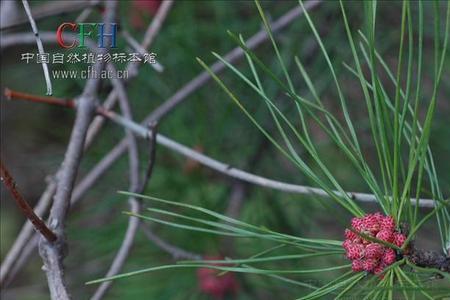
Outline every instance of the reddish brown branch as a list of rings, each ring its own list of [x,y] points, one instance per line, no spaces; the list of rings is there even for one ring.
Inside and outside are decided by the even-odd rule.
[[[57,238],[56,236],[46,225],[34,212],[32,208],[26,201],[18,191],[14,180],[0,159],[0,163],[1,179],[2,181],[10,192],[22,212],[29,221],[34,225],[35,229],[41,233],[49,242],[54,242]]]
[[[4,93],[7,99],[10,100],[24,100],[33,102],[44,103],[72,108],[76,107],[75,106],[75,101],[70,99],[64,99],[60,98],[43,96],[39,96],[21,92],[15,91],[8,88],[5,88]]]

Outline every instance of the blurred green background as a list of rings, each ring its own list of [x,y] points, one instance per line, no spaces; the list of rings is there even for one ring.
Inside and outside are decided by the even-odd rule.
[[[199,57],[207,63],[215,62],[211,50],[223,55],[236,46],[225,31],[230,30],[247,38],[262,28],[261,20],[252,1],[186,1],[176,1],[151,49],[165,69],[163,73],[156,73],[151,67],[143,66],[138,77],[132,80],[127,88],[135,120],[141,120],[202,70],[194,58]],[[214,83],[210,82],[189,97],[162,121],[159,127],[160,132],[190,147],[200,149],[209,156],[266,177],[288,182],[309,185],[309,181],[264,139],[260,133]],[[84,286],[86,281],[102,277],[106,272],[120,244],[127,225],[127,217],[121,212],[128,209],[126,198],[115,193],[128,187],[128,160],[124,155],[71,211],[68,221],[67,236],[70,250],[65,262],[69,287],[75,299],[87,299],[95,290],[96,286]],[[29,202],[34,205],[46,186],[45,178],[56,171],[62,160],[74,118],[74,112],[63,108],[22,102],[8,102],[2,95],[1,118],[2,135],[1,156],[15,177],[19,188]],[[247,222],[299,236],[340,239],[350,216],[342,209],[329,200],[283,193],[258,187],[248,187],[239,218]],[[145,194],[171,200],[195,204],[220,212],[226,211],[234,181],[188,160],[161,147],[157,147],[156,167]],[[321,4],[311,15],[337,69],[369,163],[375,165],[376,154],[370,138],[365,106],[357,79],[344,69],[342,62],[351,62],[351,53],[346,38],[338,3],[331,1]],[[293,61],[294,54],[301,58],[315,83],[325,104],[339,116],[339,106],[331,76],[305,19],[301,17],[275,35],[300,94],[308,96],[307,90]],[[178,269],[150,273],[117,281],[104,299],[209,299],[198,291],[195,270]],[[450,60],[446,62],[430,144],[433,150],[443,193],[448,196],[450,189],[450,129],[448,120],[450,111]],[[1,52],[1,86],[30,93],[43,94],[45,85],[40,65],[20,63],[20,53],[37,51],[32,47],[14,47]],[[396,66],[400,28],[401,6],[399,2],[383,2],[379,5],[377,41],[378,49],[393,70]],[[36,251],[25,268],[2,294],[2,299],[48,299],[48,292],[40,258]],[[304,288],[260,276],[239,274],[238,279],[242,287],[236,299],[291,299],[306,293]],[[223,252],[220,237],[154,225],[154,229],[161,237],[187,250],[204,255],[213,255]],[[314,137],[320,152],[334,174],[348,191],[366,191],[366,186],[322,132],[317,128]],[[155,246],[139,231],[136,243],[123,271],[129,271],[152,266],[173,263],[172,257]],[[8,193],[1,187],[1,255],[2,259],[14,240],[24,220]],[[82,178],[124,135],[123,129],[108,122],[90,150],[85,154],[78,177]],[[251,111],[269,128],[274,128],[266,108],[247,87],[226,70],[220,77],[249,105]],[[120,1],[120,27],[129,31],[139,42],[146,28],[133,26],[133,1]],[[84,85],[84,80],[61,80],[53,80],[54,96],[69,98],[79,95]],[[271,246],[264,241],[240,240],[235,243],[235,256],[245,258]],[[296,5],[297,1],[263,1],[262,6],[273,21]],[[436,227],[431,220],[420,233],[418,243],[430,249],[440,249]],[[55,31],[59,23],[75,20],[79,12],[45,18],[37,23],[41,31]],[[282,74],[269,42],[255,49],[255,53],[277,73]],[[345,2],[353,29],[364,25],[361,3]],[[432,8],[426,4],[429,26],[425,27],[425,61],[432,60]],[[295,276],[303,281],[320,285],[335,277],[337,273]],[[282,107],[288,99],[269,79],[262,83]],[[432,88],[432,64],[425,63],[423,94],[429,95]],[[319,261],[307,263],[273,263],[273,267],[292,269],[316,265]],[[140,140],[142,172],[146,165],[148,144]],[[152,21],[152,13],[144,11],[140,14],[145,25]],[[101,18],[101,12],[95,10],[87,20],[95,22]],[[110,88],[109,82],[104,82],[101,94],[102,101]],[[51,53],[61,51],[53,45],[45,44],[46,51]],[[120,36],[118,40],[120,49],[126,50],[125,41]],[[249,74],[249,68],[241,62],[236,65]],[[376,205],[365,205],[368,211],[380,210]],[[79,69],[81,65],[63,65],[68,69]],[[28,23],[16,31],[29,31]],[[32,6],[41,5],[43,1],[31,1]],[[252,164],[252,157],[260,152],[259,158]],[[321,265],[331,265],[333,261],[320,261]],[[297,117],[292,109],[292,119]]]

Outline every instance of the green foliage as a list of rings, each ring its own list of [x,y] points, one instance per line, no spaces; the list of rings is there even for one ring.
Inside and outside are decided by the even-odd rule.
[[[444,201],[429,141],[447,52],[450,17],[450,5],[446,5],[443,28],[439,3],[425,4],[434,6],[434,28],[433,85],[430,95],[422,90],[424,57],[423,51],[424,3],[403,2],[401,10],[401,29],[396,71],[392,71],[377,49],[377,17],[378,5],[376,1],[364,3],[365,21],[364,29],[356,32],[351,28],[345,3],[340,2],[343,24],[351,52],[351,61],[343,63],[361,89],[369,122],[371,141],[376,154],[374,164],[361,144],[360,133],[349,108],[349,98],[345,93],[337,71],[336,62],[330,55],[310,14],[305,10],[304,15],[322,55],[337,93],[340,116],[328,108],[320,96],[314,79],[298,56],[294,62],[309,93],[303,97],[294,84],[294,80],[273,34],[267,17],[260,3],[256,1],[256,6],[272,44],[279,70],[275,72],[247,47],[242,36],[228,32],[232,39],[245,51],[250,73],[238,70],[217,53],[212,54],[220,60],[263,102],[275,126],[268,128],[249,107],[248,103],[200,59],[198,61],[251,122],[275,147],[278,151],[312,182],[327,192],[330,197],[354,216],[362,216],[366,212],[346,191],[345,182],[335,177],[316,145],[311,130],[312,121],[319,127],[375,196],[378,204],[385,214],[392,215],[398,223],[406,222],[412,226],[407,241],[412,240],[423,224],[431,218],[436,218],[444,251],[450,242],[448,201]],[[182,208],[181,212],[175,213],[173,209],[148,208],[146,213],[131,216],[181,229],[217,235],[271,242],[272,246],[260,253],[256,253],[247,258],[216,261],[182,261],[174,265],[157,266],[89,282],[94,283],[165,269],[206,267],[231,272],[256,274],[303,286],[314,290],[299,299],[318,299],[331,294],[337,299],[350,295],[359,295],[365,299],[395,298],[399,295],[407,298],[419,296],[431,299],[440,293],[426,288],[426,277],[420,278],[424,270],[413,265],[404,257],[385,269],[382,278],[349,271],[350,265],[340,263],[318,268],[278,269],[275,264],[270,268],[258,267],[262,263],[304,259],[309,262],[316,258],[333,255],[342,260],[341,241],[302,237],[286,234],[227,217],[200,206],[164,200],[153,197],[140,196],[157,203]],[[348,271],[320,287],[307,284],[304,279],[295,280],[279,274],[304,274],[337,271],[343,269]],[[411,203],[410,198],[418,198],[431,194],[436,204],[434,209],[424,217],[420,217],[418,203]],[[287,97],[285,105],[290,106],[297,116],[288,115],[266,87],[267,79]],[[278,248],[295,249],[295,254],[267,255]],[[384,74],[390,79],[392,86],[383,79]],[[420,117],[420,111],[425,111],[424,118]],[[212,263],[228,263],[219,266]],[[193,211],[201,214],[192,216]],[[298,4],[304,9],[302,1]]]

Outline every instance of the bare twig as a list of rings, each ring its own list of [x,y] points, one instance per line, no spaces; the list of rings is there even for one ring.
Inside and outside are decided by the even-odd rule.
[[[8,24],[12,24],[14,21],[20,17],[19,9],[16,1],[1,1],[0,6],[1,4],[0,15],[0,28],[7,26]]]
[[[139,45],[139,43],[127,32],[129,31],[124,30],[122,33],[122,34],[126,41],[131,47],[132,48],[140,54],[143,55],[146,53],[146,49]],[[156,70],[158,72],[163,72],[164,68],[158,61],[154,61],[156,62],[149,65]]]
[[[35,229],[41,233],[45,239],[49,242],[54,242],[57,238],[56,236],[38,216],[34,212],[32,208],[28,203],[22,196],[18,190],[15,183],[13,178],[2,161],[0,159],[0,172],[1,180],[5,185],[10,192],[17,205],[18,205],[25,217],[33,224]]]
[[[105,119],[101,116],[96,115],[88,130],[84,147],[85,150],[89,148],[92,144],[100,131],[105,121]],[[116,104],[118,97],[117,99],[117,95],[115,92],[111,92],[108,96],[106,100],[102,103],[102,105],[105,109],[109,110],[113,109]]]
[[[39,20],[48,17],[62,14],[80,10],[88,6],[92,7],[98,5],[99,1],[97,0],[72,0],[70,1],[53,1],[45,2],[44,4],[36,6],[31,9],[31,12],[35,20]],[[24,17],[20,17],[10,21],[11,22],[5,22],[1,24],[0,30],[4,31],[20,25],[26,24],[28,21],[28,19],[25,15]],[[1,1],[4,2],[15,2],[13,1]]]
[[[21,230],[1,264],[0,271],[0,286],[3,288],[9,284],[14,277],[14,269],[21,264],[20,263],[17,258],[22,256],[23,253],[30,250],[29,247],[33,250],[37,243],[34,245],[29,245],[28,243],[34,234],[34,230],[32,224],[28,222],[25,222]],[[52,179],[36,205],[34,209],[35,214],[41,217],[48,211],[56,188],[56,184],[53,179]],[[36,235],[34,236],[38,237],[40,236]]]
[[[245,184],[245,182],[238,181],[234,181],[232,185],[232,189],[229,201],[225,214],[229,217],[236,219],[238,218],[242,205],[243,200],[246,194],[249,186]],[[247,166],[245,166],[251,170],[249,171],[254,171],[257,166],[262,159],[262,157],[269,144],[267,139],[264,138],[257,146],[255,151],[247,162]]]
[[[5,97],[9,100],[16,99],[21,99],[33,102],[42,103],[67,107],[70,108],[74,108],[75,104],[74,100],[70,99],[65,99],[53,97],[49,97],[27,94],[29,93],[24,93],[12,90],[8,88],[5,88],[4,93]]]
[[[146,32],[144,39],[142,43],[142,47],[146,49],[147,48],[153,43],[153,41],[159,32],[161,28],[163,23],[167,16],[173,4],[173,0],[164,0],[158,9],[157,13],[153,19],[151,24]]]
[[[148,125],[148,126],[150,133],[149,154],[149,160],[145,174],[140,186],[139,190],[139,194],[144,192],[149,181],[153,173],[153,171],[156,161],[156,139],[158,127],[158,124],[155,122]]]
[[[140,221],[135,218],[130,217],[125,235],[121,245],[105,277],[114,276],[120,272],[132,248],[139,225]],[[137,144],[135,137],[130,129],[125,128],[128,142],[129,154],[130,191],[139,192],[139,156]],[[115,78],[111,80],[118,95],[120,108],[125,118],[132,120],[132,113],[129,105],[129,101],[123,84],[119,79]],[[112,280],[101,284],[91,298],[91,300],[99,300],[104,296],[112,284]],[[134,197],[129,197],[129,203],[131,212],[139,214],[141,205],[139,201]],[[112,74],[116,74],[116,70],[112,65],[108,65],[108,71],[112,72]]]
[[[238,180],[234,180],[232,185],[227,207],[225,211],[225,215],[229,217],[234,219],[238,219],[240,214],[245,197],[249,194],[250,185],[245,182]],[[256,147],[255,151],[250,158],[246,163],[246,167],[252,171],[256,170],[255,169],[261,161],[263,155],[269,144],[268,140],[264,138]],[[221,243],[222,252],[228,256],[234,256],[234,238],[230,236],[224,236]]]
[[[22,3],[29,20],[31,26],[34,34],[36,38],[37,47],[38,47],[39,54],[43,56],[44,54],[44,50],[42,42],[39,36],[39,34],[37,26],[34,20],[27,0],[22,0]],[[52,95],[52,86],[49,73],[48,66],[44,59],[42,59],[41,62],[44,73],[47,89],[46,95]]]
[[[141,223],[141,228],[148,239],[161,249],[165,251],[171,255],[175,260],[183,258],[184,259],[199,260],[203,259],[201,255],[190,252],[175,246],[169,243],[161,238],[156,234],[152,230],[150,225],[145,223]],[[150,178],[155,164],[156,149],[157,123],[153,123],[148,126],[150,131],[149,162],[142,185],[139,193],[144,193],[146,185]]]
[[[123,139],[108,153],[104,157],[84,178],[79,184],[74,191],[74,198],[72,202],[76,202],[82,194],[95,184],[104,172],[110,168],[125,152],[127,148],[127,140]],[[167,113],[175,106],[180,103],[195,91],[209,81],[210,75],[204,71],[187,83],[172,96],[165,101],[158,109],[146,117],[142,124],[147,124],[154,120],[158,120]],[[299,7],[295,7],[287,12],[273,23],[272,28],[274,32],[281,30],[288,25],[298,17],[302,15],[302,11]],[[1,47],[8,47],[25,42],[26,35],[9,35],[2,38]],[[269,38],[265,32],[261,30],[250,38],[247,43],[248,48],[253,49]],[[231,63],[242,57],[244,54],[240,47],[237,47],[225,55],[225,56]],[[154,30],[151,25],[148,29],[144,38],[143,47],[149,46],[148,43],[151,42]],[[211,66],[212,70],[217,73],[221,71],[226,67],[219,59],[216,63]],[[311,9],[320,3],[320,1],[308,1],[305,5],[305,9]],[[50,39],[50,35],[54,38],[54,34],[48,34]],[[136,67],[136,64],[131,65]],[[130,72],[130,75],[134,73]]]
[[[156,234],[152,230],[150,225],[145,223],[141,223],[141,228],[148,239],[161,249],[165,251],[171,255],[175,260],[182,258],[187,259],[198,260],[202,259],[201,255],[190,252],[175,246],[169,243],[161,238]],[[140,191],[139,193],[143,193],[151,175],[154,167],[156,155],[156,146],[157,126],[156,122],[148,125],[150,131],[149,162]]]
[[[420,267],[433,268],[443,272],[450,273],[450,257],[444,254],[435,251],[419,249],[413,246],[407,257],[412,263]]]
[[[170,254],[174,260],[182,259],[197,260],[202,260],[202,256],[199,254],[193,253],[180,248],[173,245],[164,240],[154,233],[151,229],[149,224],[142,223],[141,228],[148,239],[161,249],[166,252]]]
[[[323,189],[302,185],[293,184],[277,181],[253,174],[233,167],[229,165],[214,159],[181,144],[161,134],[157,134],[156,139],[157,143],[182,155],[198,162],[222,174],[250,183],[264,187],[287,192],[308,195],[313,195],[323,197],[330,197],[331,195]],[[151,139],[150,131],[145,127],[130,120],[112,111],[106,111],[101,106],[95,110],[100,114],[121,126],[125,127],[132,131],[138,136],[145,139]],[[356,201],[377,203],[377,199],[374,194],[353,192],[345,192],[349,197]],[[419,207],[434,207],[434,199],[419,199]],[[337,197],[343,197],[342,193],[338,191],[332,191]],[[410,199],[413,205],[417,205],[415,197]],[[58,104],[60,101],[56,101]]]
[[[75,23],[81,23],[85,21],[90,15],[92,12],[94,8],[94,5],[97,5],[101,2],[98,0],[92,0],[90,1],[91,5],[83,9],[83,10],[78,16],[75,20]]]
[[[9,284],[14,277],[20,272],[21,268],[21,266],[25,265],[30,256],[33,254],[38,246],[40,237],[39,235],[31,235],[26,247],[22,250],[21,254],[18,258],[16,262],[8,275],[7,282],[5,283]],[[43,282],[43,285],[45,285],[45,282]]]

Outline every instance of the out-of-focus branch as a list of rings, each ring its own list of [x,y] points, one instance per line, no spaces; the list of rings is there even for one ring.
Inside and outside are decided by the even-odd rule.
[[[23,253],[30,250],[29,248],[34,249],[37,244],[31,245],[27,245],[34,233],[33,227],[31,223],[25,222],[17,237],[0,266],[0,286],[3,288],[10,283],[15,273],[16,265],[19,265],[18,257],[21,257]],[[56,183],[52,178],[46,189],[38,201],[38,202],[34,209],[35,214],[42,218],[49,208],[52,201],[52,198],[56,189]],[[35,237],[39,237],[37,234]]]
[[[211,78],[208,72],[204,71],[189,82],[175,94],[155,110],[146,118],[144,122],[149,122],[155,120],[159,121],[187,98],[186,97],[209,81]],[[303,10],[299,7],[295,7],[282,16],[271,24],[272,31],[275,33],[284,28],[298,17],[303,15]],[[245,43],[249,49],[254,49],[269,38],[265,29],[262,29],[245,42]],[[240,47],[236,47],[225,55],[224,59],[230,63],[233,63],[244,56],[244,52]],[[210,66],[213,73],[218,73],[225,69],[225,64],[219,60]],[[321,1],[319,0],[311,0],[304,4],[305,9],[309,10],[319,5]]]
[[[146,49],[139,45],[139,43],[128,33],[129,32],[125,30],[122,32],[122,36],[125,38],[126,42],[132,47],[134,51],[136,51],[142,55],[144,55],[145,52],[146,54]],[[156,70],[158,72],[163,72],[164,68],[158,61],[154,61],[156,62],[149,65]]]
[[[25,217],[33,224],[35,229],[42,234],[43,237],[50,243],[54,242],[57,238],[55,234],[48,228],[44,221],[39,218],[34,212],[32,208],[28,203],[23,197],[17,189],[16,183],[4,164],[0,159],[0,172],[1,180],[10,192],[13,198],[18,206],[21,210]]]
[[[249,194],[250,185],[248,183],[238,180],[234,180],[232,184],[230,195],[228,200],[228,204],[224,215],[234,219],[238,219],[246,196]],[[246,163],[246,167],[253,171],[255,170],[261,160],[264,153],[268,146],[268,140],[264,138],[256,147],[255,151],[250,158]],[[224,236],[222,240],[222,246],[221,246],[223,253],[229,256],[234,256],[234,237]]]
[[[141,227],[146,237],[158,247],[164,251],[170,254],[174,260],[182,259],[195,260],[202,260],[202,255],[198,254],[184,250],[169,243],[163,239],[153,232],[149,224],[141,223]]]
[[[141,223],[141,228],[148,239],[155,245],[164,251],[170,254],[175,260],[180,259],[201,260],[202,256],[185,250],[173,245],[168,242],[164,240],[155,233],[153,231],[150,224]],[[148,125],[150,132],[149,162],[142,185],[141,189],[139,193],[143,193],[151,175],[154,167],[156,155],[156,146],[157,126],[156,122]]]
[[[8,25],[8,24],[12,24],[16,20],[21,17],[19,10],[18,3],[19,2],[13,1],[1,1],[0,6],[1,4],[0,13],[0,28],[2,28]]]
[[[50,1],[32,8],[31,11],[35,20],[39,20],[48,17],[62,14],[80,10],[86,7],[86,6],[93,7],[98,5],[100,1],[96,0],[73,0],[71,1]],[[4,31],[22,25],[27,24],[28,20],[26,16],[20,16],[12,20],[1,24],[0,30]],[[14,2],[12,1],[1,1],[4,2]]]
[[[132,248],[139,225],[140,221],[138,218],[132,218],[130,217],[125,235],[121,245],[106,275],[106,277],[114,276],[120,272]],[[140,192],[139,189],[140,184],[139,179],[139,156],[136,138],[130,129],[125,128],[128,143],[129,153],[129,177],[130,185],[129,190],[135,192]],[[128,97],[123,84],[120,80],[114,77],[112,81],[115,90],[118,96],[120,108],[125,118],[131,120],[133,119]],[[98,288],[90,300],[100,300],[106,293],[112,284],[112,280],[108,282],[103,282]],[[130,211],[136,214],[140,212],[141,203],[134,197],[129,198]],[[118,73],[112,65],[108,65],[108,71],[114,74]]]
[[[90,3],[91,5],[83,9],[83,10],[78,16],[75,20],[75,23],[81,23],[85,21],[90,15],[94,9],[97,4],[101,2],[98,0],[91,0]]]
[[[23,5],[31,26],[36,40],[38,51],[40,55],[44,55],[44,51],[43,44],[39,36],[39,32],[27,0],[22,0]],[[52,95],[52,86],[50,78],[50,76],[47,63],[43,60],[42,59],[41,63],[43,70],[47,88],[47,95]]]

